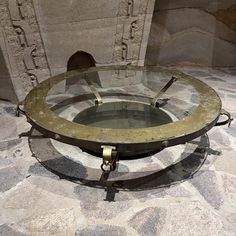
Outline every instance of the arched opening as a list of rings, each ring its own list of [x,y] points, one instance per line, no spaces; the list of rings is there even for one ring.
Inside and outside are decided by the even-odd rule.
[[[96,62],[95,61],[91,54],[88,53],[83,51],[78,51],[69,58],[67,65],[67,71],[83,68],[87,68],[96,66]]]
[[[69,59],[67,65],[67,71],[68,71],[85,68],[94,67],[96,66],[96,62],[92,55],[86,52],[82,51],[78,51],[72,55]],[[100,85],[100,81],[97,72],[96,74],[92,73],[93,75],[90,81],[99,85]],[[73,78],[66,82],[66,86],[74,85],[74,84],[78,83],[78,78]]]

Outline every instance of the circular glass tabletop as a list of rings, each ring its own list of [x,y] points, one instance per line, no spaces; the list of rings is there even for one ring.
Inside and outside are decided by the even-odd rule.
[[[47,135],[60,141],[80,146],[101,153],[101,145],[111,145],[116,146],[119,153],[146,150],[176,145],[198,137],[214,126],[218,119],[221,111],[221,102],[219,97],[213,89],[204,83],[179,71],[156,67],[118,66],[111,66],[77,70],[68,72],[52,77],[41,83],[28,94],[25,100],[25,111],[29,121],[37,128]],[[179,119],[172,121],[171,114],[175,115]]]

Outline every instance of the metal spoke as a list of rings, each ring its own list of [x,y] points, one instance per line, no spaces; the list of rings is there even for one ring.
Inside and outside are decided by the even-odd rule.
[[[168,89],[174,82],[178,80],[176,77],[172,76],[171,80],[161,89],[159,93],[155,94],[157,95],[152,99],[151,104],[154,108],[155,107],[157,106],[157,102],[160,98]]]
[[[100,104],[104,103],[102,101],[102,99],[96,88],[88,78],[86,74],[85,76],[85,79],[91,91],[95,96],[96,98],[95,102],[96,104]]]

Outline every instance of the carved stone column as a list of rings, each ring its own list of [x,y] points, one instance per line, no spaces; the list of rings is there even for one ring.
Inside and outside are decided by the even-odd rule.
[[[144,65],[144,62],[151,23],[155,2],[155,0],[120,0],[119,11],[117,19],[116,36],[113,57],[113,63],[123,65]],[[136,72],[130,71],[118,71],[112,75],[113,79],[118,77],[121,84],[124,84],[128,81],[133,81],[129,83],[135,83],[139,81],[134,80]]]
[[[154,6],[155,0],[120,0],[119,13],[117,19],[116,40],[114,49],[113,62],[116,64],[124,64],[143,65],[144,58],[147,45],[147,40],[149,35],[151,22]]]
[[[1,48],[5,48],[4,52],[4,57],[11,75],[11,79],[15,89],[19,101],[22,100],[31,89],[34,86],[41,80],[48,78],[51,74],[48,65],[44,47],[35,13],[33,4],[31,0],[6,0],[1,2],[0,6],[1,16],[0,24],[3,34],[5,45],[1,45]]]

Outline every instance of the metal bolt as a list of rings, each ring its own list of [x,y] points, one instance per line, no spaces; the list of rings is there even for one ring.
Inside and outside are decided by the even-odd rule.
[[[169,141],[166,140],[162,142],[162,146],[165,147],[167,147],[169,145]]]

